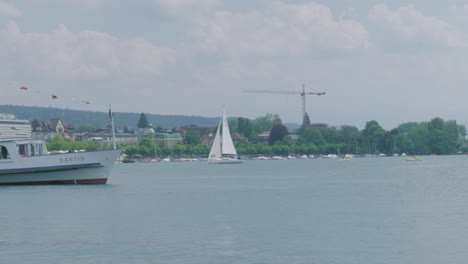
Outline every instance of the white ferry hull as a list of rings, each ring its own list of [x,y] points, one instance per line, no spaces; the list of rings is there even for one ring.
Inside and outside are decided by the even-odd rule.
[[[106,151],[82,152],[50,155],[23,157],[13,160],[6,159],[0,161],[0,184],[105,184],[110,174],[111,170],[121,151],[122,150],[110,150]]]

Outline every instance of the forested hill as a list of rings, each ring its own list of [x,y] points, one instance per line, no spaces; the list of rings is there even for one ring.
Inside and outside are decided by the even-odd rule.
[[[9,105],[0,105],[0,113],[10,114],[14,114],[17,119],[34,120],[49,120],[55,118],[59,118],[68,124],[73,124],[76,128],[82,125],[91,126],[98,128],[105,128],[109,123],[109,116],[108,112],[100,112],[63,109],[48,107],[23,106]],[[159,127],[168,129],[181,127],[187,125],[195,125],[203,127],[213,127],[217,125],[219,121],[219,118],[210,118],[198,116],[168,115],[162,115],[147,113],[145,114],[148,120],[154,127]],[[121,128],[127,127],[135,130],[141,113],[115,112],[114,115],[114,122],[116,127]]]

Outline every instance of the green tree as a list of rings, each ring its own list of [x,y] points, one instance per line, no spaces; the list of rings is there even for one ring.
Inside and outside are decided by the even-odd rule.
[[[49,151],[66,150],[70,150],[71,148],[71,140],[69,140],[61,136],[55,135],[55,136],[51,138],[46,141],[46,146]]]
[[[344,149],[342,150],[348,153],[356,153],[358,152],[357,145],[357,141],[359,137],[359,131],[357,127],[351,126],[346,125],[341,127],[339,132],[341,140],[344,145]]]
[[[194,130],[189,130],[186,134],[184,139],[185,143],[186,144],[191,145],[195,145],[200,144],[200,133],[198,131]]]
[[[237,127],[238,127],[237,119],[235,118],[228,118],[228,124],[231,134],[234,133],[238,133]]]
[[[281,125],[282,121],[281,120],[277,114],[273,115],[274,114],[266,114],[266,115],[262,117],[258,117],[254,120],[253,125],[254,129],[257,133],[261,133],[269,131],[276,125]]]
[[[142,156],[147,157],[155,157],[156,155],[156,148],[152,140],[148,138],[144,138],[139,144],[139,151]]]
[[[429,130],[427,124],[428,123],[422,123],[414,127],[408,132],[408,136],[411,140],[413,143],[413,148],[414,154],[422,155],[426,155],[430,154],[431,151],[429,147],[428,148]]]
[[[272,147],[273,154],[276,155],[285,156],[289,155],[288,146],[283,145],[279,144],[274,144]]]
[[[172,150],[173,154],[178,157],[182,156],[182,154],[183,154],[185,150],[185,146],[182,144],[178,144],[174,146]]]
[[[159,157],[166,157],[170,155],[171,155],[171,149],[167,146],[166,142],[162,141],[160,141],[157,146],[156,150]]]
[[[147,119],[145,114],[142,112],[140,115],[140,116],[137,126],[139,128],[147,128],[149,127],[149,123]]]
[[[395,139],[396,153],[402,154],[403,153],[411,155],[416,154],[414,150],[414,145],[410,137],[406,134],[399,134],[395,136]]]
[[[331,144],[337,144],[341,142],[342,141],[341,136],[341,135],[338,130],[334,127],[328,127],[324,128],[319,128],[319,130],[320,130],[324,140],[328,143]]]
[[[124,153],[129,156],[132,157],[139,153],[139,149],[138,146],[134,145],[126,145],[124,149]]]
[[[439,129],[433,129],[435,130],[430,130],[428,136],[428,142],[431,154],[436,154],[440,155],[445,154],[449,154],[453,151],[453,147],[450,141],[447,133]]]
[[[324,139],[323,140],[322,132],[317,128],[312,128],[308,127],[310,128],[305,128],[300,130],[299,133],[299,142],[302,143],[308,144],[312,143],[316,146],[318,146],[322,145],[326,143]]]
[[[306,111],[304,118],[302,126],[306,126],[304,127],[310,126],[311,122],[310,124],[310,118],[307,112]]]
[[[399,133],[400,134],[406,134],[410,132],[413,128],[418,126],[420,125],[416,122],[407,122],[399,125],[396,129]]]
[[[254,131],[253,130],[251,134],[248,138],[248,139],[250,143],[255,144],[259,143],[260,140],[258,134]]]
[[[97,142],[93,141],[89,141],[81,142],[73,141],[73,142],[73,146],[72,149],[77,150],[81,150],[94,151],[98,150],[102,148],[100,144]],[[84,145],[82,144],[80,143],[84,143]],[[74,144],[78,144],[76,145],[74,145]]]
[[[440,118],[433,118],[427,125],[428,130],[427,143],[430,153],[435,154],[449,154],[458,152],[461,148],[464,136],[463,129],[458,126],[456,122],[452,120],[446,121]]]
[[[463,126],[458,125],[457,122],[453,120],[449,120],[444,122],[444,131],[447,135],[448,139],[448,144],[450,145],[450,149],[449,152],[451,153],[455,153],[461,150],[462,147],[464,143],[464,139],[466,135],[466,128]]]
[[[428,123],[428,129],[431,130],[443,130],[444,128],[444,120],[438,117],[434,118]]]
[[[384,135],[385,131],[378,123],[377,121],[373,120],[367,122],[365,127],[361,134],[367,147],[368,153],[376,153],[380,151],[377,148],[377,142],[379,142],[383,135]]]
[[[386,131],[380,138],[377,147],[380,153],[391,153],[393,149],[393,143],[394,143],[393,139],[393,135],[388,131]]]
[[[46,143],[47,149],[51,151],[62,150],[82,150],[93,151],[97,150],[101,148],[100,144],[94,141],[73,141],[69,139],[59,136],[55,136],[52,138],[47,140]]]
[[[254,136],[256,136],[256,134],[254,131],[252,122],[249,119],[245,118],[239,117],[237,121],[237,132],[241,135],[246,138],[251,142],[252,142]]]
[[[273,126],[270,132],[269,138],[268,141],[270,145],[272,145],[279,141],[283,140],[284,137],[288,135],[288,130],[286,126],[282,125],[277,125]]]

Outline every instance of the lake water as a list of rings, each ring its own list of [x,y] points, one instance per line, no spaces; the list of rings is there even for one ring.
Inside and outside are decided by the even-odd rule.
[[[336,159],[308,160],[248,161],[241,165],[209,165],[205,162],[117,164],[107,185],[51,186],[9,186],[0,188],[0,263],[200,263],[289,263],[350,264],[425,263],[468,263],[468,156],[448,156],[443,157],[423,157],[423,162],[408,162],[403,158],[361,158],[344,161]]]

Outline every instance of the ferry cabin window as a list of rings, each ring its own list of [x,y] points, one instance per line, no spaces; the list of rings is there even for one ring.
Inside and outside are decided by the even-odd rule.
[[[27,149],[28,145],[26,144],[19,144],[21,145],[17,145],[18,151],[18,152],[20,155],[26,157],[24,156],[28,156],[28,150],[27,152],[28,147]]]
[[[43,153],[43,148],[42,144],[34,143],[35,144],[30,144],[30,154],[31,156],[35,156],[42,155]]]
[[[6,147],[4,146],[0,146],[0,159],[10,159],[10,156]]]
[[[31,144],[31,154],[35,156],[40,155],[44,154],[43,153],[43,151],[42,144]]]

